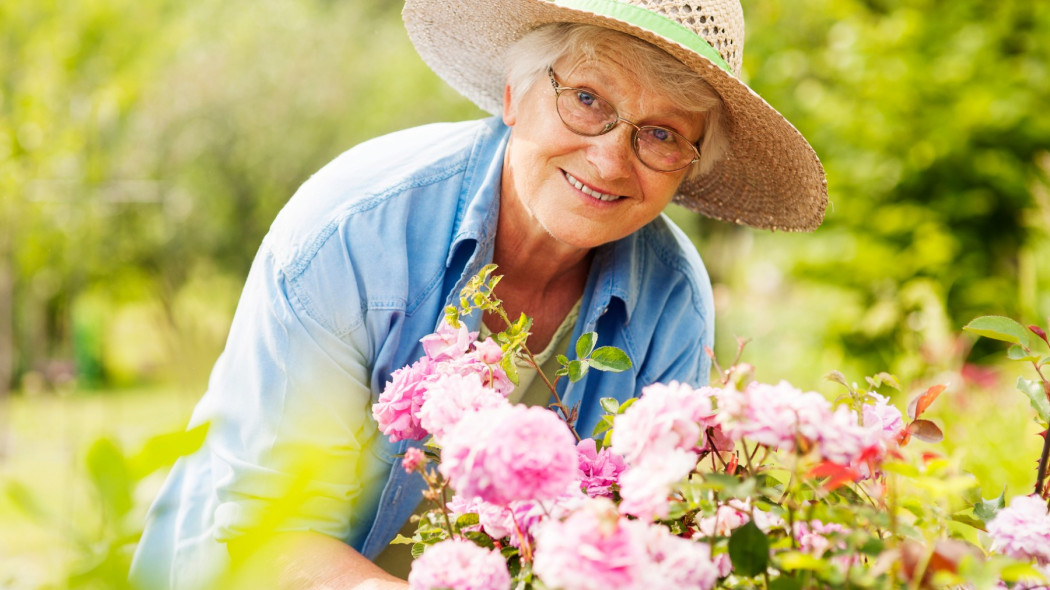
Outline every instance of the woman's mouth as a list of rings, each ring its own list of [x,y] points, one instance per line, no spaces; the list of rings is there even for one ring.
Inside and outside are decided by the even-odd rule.
[[[585,194],[601,201],[610,202],[622,198],[621,196],[603,193],[593,189],[585,185],[569,173],[563,170],[563,173],[567,181],[573,186]]]

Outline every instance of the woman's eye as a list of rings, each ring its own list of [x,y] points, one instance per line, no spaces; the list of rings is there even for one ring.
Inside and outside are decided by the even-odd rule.
[[[674,136],[670,130],[658,127],[649,127],[647,130],[650,137],[658,142],[669,142],[674,140]]]
[[[577,91],[577,97],[579,102],[584,106],[590,107],[597,101],[597,97],[589,92],[583,91]]]

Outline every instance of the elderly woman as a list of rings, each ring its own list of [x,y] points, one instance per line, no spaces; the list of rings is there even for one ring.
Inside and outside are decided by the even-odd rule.
[[[307,181],[278,216],[251,269],[227,344],[191,422],[211,424],[205,448],[177,463],[153,508],[133,566],[133,580],[152,589],[208,587],[231,557],[250,550],[261,526],[276,530],[276,576],[288,587],[403,588],[405,583],[373,564],[418,505],[423,487],[419,474],[407,475],[398,464],[406,443],[392,444],[379,433],[369,410],[393,371],[422,357],[421,338],[434,330],[466,281],[491,261],[504,277],[496,290],[511,318],[523,312],[535,319],[527,344],[547,366],[584,332],[597,331],[602,345],[622,347],[634,361],[632,370],[618,374],[590,372],[581,382],[559,385],[567,405],[579,404],[578,431],[588,433],[600,416],[600,397],[629,398],[657,380],[706,384],[710,365],[703,348],[712,345],[714,313],[708,276],[690,241],[661,212],[672,200],[708,216],[764,228],[812,231],[822,220],[826,199],[823,171],[812,149],[791,125],[735,77],[741,62],[743,26],[739,0],[408,0],[404,14],[410,36],[425,61],[455,88],[497,117],[473,122],[431,125],[378,138],[348,151]],[[525,377],[512,398],[522,403],[547,404],[549,393]],[[471,331],[502,330],[496,317],[467,317]]]

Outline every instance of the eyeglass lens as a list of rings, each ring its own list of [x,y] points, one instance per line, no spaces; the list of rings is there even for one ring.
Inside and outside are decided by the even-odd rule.
[[[557,95],[557,110],[564,124],[576,133],[589,136],[601,135],[609,131],[620,121],[624,121],[636,128],[632,136],[633,146],[640,160],[649,167],[661,171],[675,171],[688,165],[694,160],[695,151],[692,145],[687,139],[670,129],[657,126],[639,126],[619,118],[618,113],[611,103],[598,95],[585,89],[563,88]]]

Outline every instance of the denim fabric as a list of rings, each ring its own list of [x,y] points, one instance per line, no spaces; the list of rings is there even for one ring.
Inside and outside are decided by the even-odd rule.
[[[204,449],[177,462],[153,506],[132,569],[132,580],[148,588],[194,588],[206,583],[226,562],[225,540],[252,533],[264,513],[284,513],[280,529],[317,531],[345,541],[371,558],[384,548],[414,509],[423,485],[420,476],[404,474],[398,457],[406,443],[390,444],[378,431],[369,409],[392,372],[424,355],[419,339],[434,330],[466,281],[491,260],[498,213],[501,171],[509,130],[497,117],[473,122],[428,125],[374,139],[344,153],[304,183],[275,220],[251,268],[225,347],[190,424],[211,424]],[[704,385],[711,367],[702,347],[712,345],[714,318],[709,280],[698,254],[682,232],[662,216],[626,238],[600,247],[595,253],[572,342],[586,331],[598,331],[600,344],[622,347],[634,361],[634,369],[618,374],[591,371],[580,383],[559,383],[566,404],[579,406],[578,431],[587,436],[600,417],[599,397],[627,399],[651,382],[676,380]],[[476,313],[466,322],[476,331],[481,319]]]

